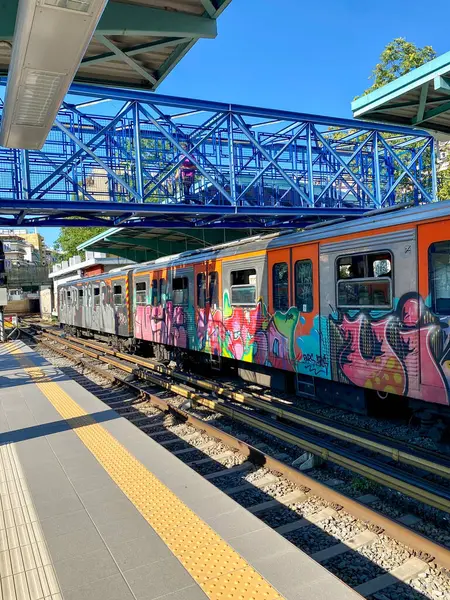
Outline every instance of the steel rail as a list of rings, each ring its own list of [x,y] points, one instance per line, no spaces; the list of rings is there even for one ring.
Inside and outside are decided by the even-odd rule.
[[[426,560],[434,560],[445,568],[450,570],[450,551],[442,545],[416,532],[393,518],[387,517],[376,510],[332,488],[289,465],[254,447],[250,444],[227,433],[179,408],[172,405],[165,400],[138,386],[133,382],[128,381],[97,367],[87,360],[83,359],[77,360],[73,355],[45,342],[45,345],[54,351],[65,356],[74,362],[80,362],[88,369],[129,387],[148,399],[150,403],[163,411],[173,415],[190,424],[197,429],[220,441],[246,456],[253,463],[279,473],[295,484],[309,489],[314,494],[329,502],[340,506],[355,518],[368,522],[382,529],[387,535],[411,548],[418,552],[420,556],[426,555]]]
[[[283,441],[291,444],[354,472],[380,484],[398,491],[406,495],[450,514],[450,492],[442,488],[429,484],[412,475],[404,474],[400,477],[397,473],[398,469],[390,468],[374,460],[369,460],[362,457],[355,459],[345,450],[336,451],[331,443],[316,439],[312,435],[297,431],[281,424],[276,425],[261,417],[250,414],[246,411],[221,401],[203,396],[191,389],[162,379],[159,375],[151,374],[133,366],[135,357],[120,353],[125,359],[120,359],[116,356],[102,356],[98,354],[95,358],[152,383],[181,396],[197,404],[221,413],[235,420],[274,436]],[[52,334],[48,337],[57,338],[59,342],[83,353],[83,344],[74,344],[59,336]],[[108,348],[107,355],[117,355],[114,351]],[[100,352],[104,353],[105,349],[98,344]]]
[[[337,427],[306,416],[296,409],[287,409],[281,405],[279,400],[272,401],[262,400],[249,393],[237,392],[226,388],[206,379],[202,379],[180,373],[170,368],[148,359],[130,355],[104,347],[98,343],[67,336],[63,340],[69,339],[88,347],[94,348],[105,353],[169,376],[184,382],[215,393],[236,402],[248,405],[271,414],[286,421],[318,431],[342,440],[389,457],[398,462],[422,469],[450,480],[450,464],[441,464],[426,457],[425,454],[436,454],[429,451],[419,451],[417,455],[401,449],[399,444],[389,445],[383,441],[377,441],[378,434],[368,434],[372,437],[365,437],[342,428]],[[58,334],[45,333],[59,338]]]

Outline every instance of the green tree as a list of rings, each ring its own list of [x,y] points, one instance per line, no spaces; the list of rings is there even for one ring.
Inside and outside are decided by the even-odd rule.
[[[67,260],[73,256],[80,254],[84,257],[84,252],[80,252],[76,249],[78,245],[99,234],[107,230],[103,227],[62,227],[59,235],[55,243],[55,248],[63,253],[62,258],[63,260]]]
[[[362,95],[366,95],[418,67],[428,62],[437,56],[435,50],[430,46],[425,46],[421,48],[403,38],[399,37],[389,42],[381,53],[378,64],[374,68],[370,77],[373,81],[372,85],[364,91]]]
[[[393,40],[386,45],[380,56],[378,64],[375,66],[369,79],[373,80],[373,84],[363,92],[362,96],[366,95],[414,69],[419,67],[436,57],[436,53],[432,47],[428,45],[421,48],[401,37]],[[438,171],[437,185],[438,189],[438,198],[441,200],[450,199],[450,167],[441,167]],[[450,156],[450,146],[441,147],[440,149],[444,164],[449,164]]]

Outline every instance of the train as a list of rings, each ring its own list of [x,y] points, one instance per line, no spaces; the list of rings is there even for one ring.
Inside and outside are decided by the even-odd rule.
[[[353,220],[252,237],[199,250],[188,251],[60,285],[58,295],[60,324],[68,331],[77,335],[104,336],[122,348],[145,352],[161,360],[188,355],[198,363],[205,361],[218,370],[229,364],[242,377],[257,384],[287,390],[295,388],[300,394],[364,412],[369,402],[389,403],[395,399],[415,410],[432,408],[434,413],[447,415],[450,397],[450,200],[389,211],[373,212]]]

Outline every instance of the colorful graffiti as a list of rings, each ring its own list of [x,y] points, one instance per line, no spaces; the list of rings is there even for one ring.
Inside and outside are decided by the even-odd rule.
[[[271,316],[261,300],[253,307],[231,306],[227,292],[224,294],[224,310],[198,309],[196,322],[198,339],[198,349],[209,353],[247,362],[293,371],[301,359],[301,352],[295,345],[295,339],[296,329],[299,322],[299,314],[297,308],[292,308],[285,313],[277,313]]]
[[[386,393],[411,396],[443,404],[448,404],[448,378],[445,373],[448,353],[448,336],[440,321],[430,310],[417,293],[407,293],[397,303],[395,309],[387,314],[361,310],[350,313],[338,313],[330,317],[330,336],[333,379]]]
[[[215,355],[312,376],[325,378],[387,393],[409,396],[448,405],[450,376],[450,341],[448,320],[439,320],[416,293],[408,293],[396,302],[395,309],[387,313],[383,311],[358,310],[334,313],[328,317],[315,315],[306,326],[305,316],[296,307],[270,314],[261,299],[254,307],[231,306],[227,292],[224,293],[224,308],[212,309],[208,307],[194,311],[193,307],[174,306],[170,300],[163,306],[137,306],[135,320],[136,336],[142,339],[188,349],[193,349]]]
[[[135,321],[135,334],[137,338],[152,342],[160,343],[187,349],[189,348],[189,339],[187,327],[187,316],[183,306],[175,306],[172,301],[167,301],[164,306],[160,305],[156,306],[140,305],[136,306]]]

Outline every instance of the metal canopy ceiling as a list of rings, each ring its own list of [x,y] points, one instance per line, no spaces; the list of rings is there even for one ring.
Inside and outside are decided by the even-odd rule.
[[[356,100],[351,104],[354,117],[372,121],[392,123],[419,127],[436,133],[439,138],[447,140],[450,136],[450,51],[373,92]]]
[[[235,240],[260,232],[262,230],[236,229],[232,230],[228,229],[186,229],[179,231],[160,228],[136,229],[124,227],[109,229],[85,242],[78,247],[81,250],[104,252],[138,262],[142,262],[181,252],[205,247]]]
[[[0,74],[8,72],[3,115],[0,130],[0,144],[8,148],[39,149],[44,145],[65,95],[74,79],[83,83],[123,86],[154,91],[174,66],[200,37],[212,38],[216,36],[216,17],[232,0],[9,0],[0,4]]]
[[[199,38],[215,38],[217,34],[216,19],[232,0],[109,0],[84,57],[75,76],[75,81],[154,90],[194,44]],[[0,4],[0,75],[7,74],[10,61],[17,9],[20,0],[2,0]]]

